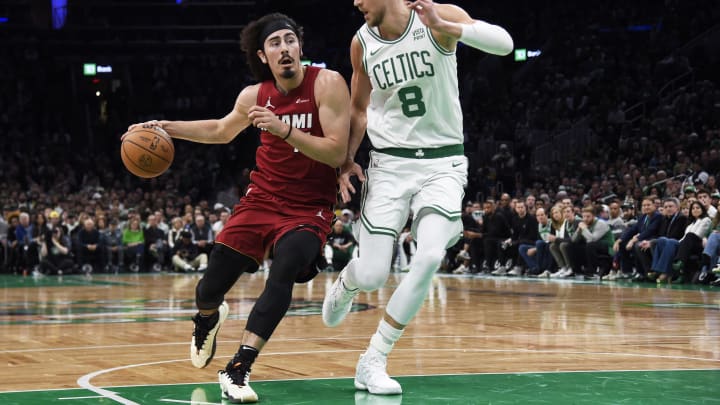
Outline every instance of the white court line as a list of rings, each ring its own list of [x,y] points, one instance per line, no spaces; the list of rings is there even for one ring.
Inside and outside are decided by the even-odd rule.
[[[488,353],[500,353],[509,352],[566,354],[581,355],[589,355],[612,356],[648,358],[657,358],[677,360],[688,360],[712,362],[720,363],[720,359],[714,359],[698,358],[683,356],[671,356],[650,354],[596,352],[569,351],[555,350],[511,349],[469,349],[432,349],[435,351],[441,351],[448,352],[452,351]],[[180,359],[134,364],[96,371],[81,377],[76,381],[81,388],[84,388],[124,405],[140,405],[132,401],[123,398],[108,390],[92,385],[89,381],[96,376],[120,370],[138,367],[176,362],[187,362],[187,358]],[[365,350],[347,350],[330,350],[263,353],[264,357],[271,356],[321,354],[337,353],[360,352]],[[395,351],[417,351],[426,349],[395,349]],[[528,372],[521,372],[519,373],[489,373],[492,374],[528,374]],[[219,358],[228,358],[232,356],[219,356]],[[603,370],[594,370],[593,372],[603,372]],[[655,369],[654,371],[664,371]]]
[[[478,339],[495,338],[500,339],[520,337],[549,338],[558,336],[567,337],[588,337],[587,333],[577,334],[558,333],[550,334],[545,334],[530,333],[526,334],[503,334],[481,335],[403,335],[403,339]],[[171,342],[150,344],[131,344],[63,347],[41,348],[9,350],[0,350],[0,354],[36,352],[46,352],[76,350],[93,350],[160,346],[187,345],[186,341],[181,342]],[[653,334],[639,334],[635,335],[621,334],[598,334],[591,337],[596,338],[603,338],[610,339],[612,338],[641,339],[645,341],[649,339],[685,338],[694,339],[711,339],[715,340],[720,339],[720,335],[675,335]],[[308,337],[304,338],[283,338],[273,339],[273,342],[316,341],[327,341],[368,339],[367,335],[361,335],[357,336]],[[225,343],[234,344],[238,341],[232,340],[218,340],[218,343]]]
[[[141,405],[132,401],[131,401],[103,388],[97,387],[90,383],[91,379],[99,375],[125,369],[142,366],[160,364],[181,361],[185,361],[188,359],[183,359],[179,360],[162,361],[139,364],[121,366],[108,369],[100,370],[85,375],[77,379],[77,384],[81,387],[96,393],[106,398],[125,405]]]

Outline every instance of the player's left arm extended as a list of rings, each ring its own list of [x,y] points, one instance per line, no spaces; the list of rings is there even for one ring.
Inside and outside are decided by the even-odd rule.
[[[448,49],[454,49],[458,40],[472,47],[494,55],[506,55],[512,52],[514,46],[512,38],[505,28],[482,21],[473,19],[466,11],[459,7],[449,4],[436,4],[431,0],[418,0],[410,3],[407,7],[414,8],[424,24],[431,28],[435,34],[439,34],[441,44]]]

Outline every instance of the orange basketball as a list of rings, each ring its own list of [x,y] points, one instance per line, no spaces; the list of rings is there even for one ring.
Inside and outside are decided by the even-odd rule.
[[[149,128],[137,127],[125,135],[121,145],[121,158],[126,168],[135,175],[144,178],[151,178],[159,176],[167,170],[173,161],[174,155],[174,146],[171,138],[162,128],[156,127]]]

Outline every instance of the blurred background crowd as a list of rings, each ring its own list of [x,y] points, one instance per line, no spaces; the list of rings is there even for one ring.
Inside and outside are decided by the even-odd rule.
[[[119,139],[129,124],[150,119],[193,119],[224,116],[241,89],[252,82],[238,45],[239,33],[246,22],[272,11],[286,12],[306,28],[304,51],[308,63],[323,64],[350,77],[348,49],[353,33],[364,21],[350,1],[239,1],[167,0],[114,2],[109,0],[17,1],[0,4],[0,186],[2,270],[17,273],[41,272],[203,270],[208,247],[246,188],[259,138],[251,128],[227,145],[201,145],[176,140],[176,157],[169,171],[156,179],[142,180],[125,171],[119,158]],[[541,205],[547,217],[555,204],[565,201],[581,223],[584,207],[591,207],[599,219],[616,204],[630,224],[642,216],[643,198],[650,197],[659,211],[667,198],[677,198],[678,209],[690,208],[702,190],[717,205],[717,177],[720,172],[720,5],[714,0],[612,1],[599,3],[535,0],[511,0],[503,2],[455,1],[474,17],[503,25],[514,37],[516,52],[508,57],[489,56],[460,45],[457,51],[465,134],[465,149],[471,164],[467,194],[469,207],[465,239],[448,257],[446,269],[473,272],[557,270],[571,265],[538,269],[526,265],[520,254],[494,254],[494,246],[483,250],[468,231],[484,234],[492,211],[502,212],[512,231],[519,200],[532,217]],[[352,257],[351,231],[326,249],[330,267],[342,266],[341,257]],[[412,259],[412,236],[405,232],[398,242],[398,269]],[[336,211],[345,232],[357,217],[358,199]],[[601,267],[622,272],[623,259],[613,254]],[[586,261],[576,261],[575,272],[596,276],[598,268],[588,269]],[[362,165],[370,146],[366,141],[358,155]],[[481,212],[486,222],[480,225],[472,213]],[[632,278],[637,265],[625,269]]]

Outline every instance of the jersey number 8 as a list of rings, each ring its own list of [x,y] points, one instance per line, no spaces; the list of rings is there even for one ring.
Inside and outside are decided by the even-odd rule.
[[[405,116],[410,117],[418,117],[423,116],[426,112],[426,108],[423,100],[421,88],[417,86],[402,87],[398,92],[398,96],[402,104],[402,110]]]

